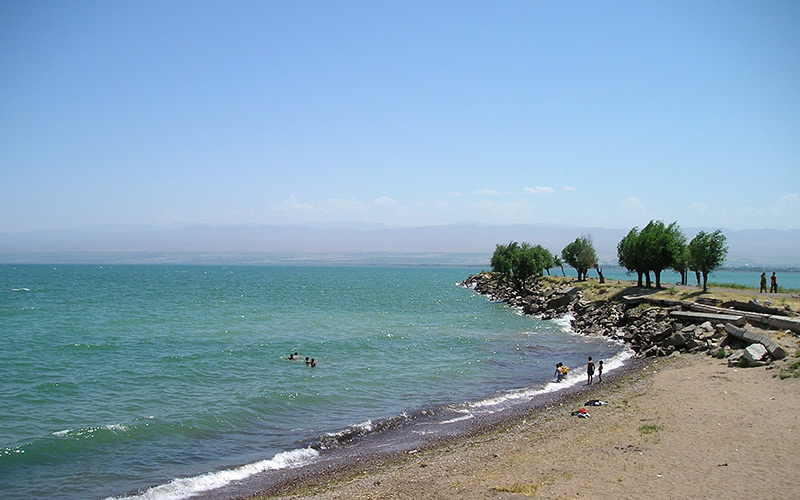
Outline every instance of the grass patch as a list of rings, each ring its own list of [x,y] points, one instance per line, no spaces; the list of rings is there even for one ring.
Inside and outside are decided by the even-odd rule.
[[[659,432],[662,428],[661,426],[655,425],[643,425],[638,428],[640,433],[644,435],[648,435],[653,434]]]
[[[740,290],[752,290],[754,291],[758,289],[757,287],[744,285],[736,283],[726,283],[708,282],[708,287],[733,289]]]
[[[555,477],[545,477],[535,483],[529,484],[517,483],[511,486],[499,486],[490,488],[494,491],[508,493],[512,493],[532,497],[536,495],[540,487],[553,484],[555,481]]]
[[[791,362],[788,366],[781,368],[780,372],[777,376],[782,380],[790,378],[800,378],[800,359],[796,359],[795,361]]]

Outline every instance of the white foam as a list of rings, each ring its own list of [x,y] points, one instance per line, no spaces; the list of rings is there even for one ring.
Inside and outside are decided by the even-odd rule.
[[[529,388],[513,390],[480,401],[469,403],[469,406],[473,408],[490,409],[502,404],[519,400],[529,400],[539,395],[559,391],[576,385],[585,381],[586,370],[584,366],[570,371],[569,375],[560,382],[551,381],[538,388]],[[604,361],[604,372],[606,373],[622,366],[626,360],[632,357],[634,353],[631,349],[627,348],[611,358]]]
[[[550,319],[551,322],[559,326],[562,331],[567,332],[574,333],[571,324],[575,317],[570,313],[565,314],[565,315],[555,318]]]
[[[474,418],[474,415],[470,414],[467,415],[446,420],[441,422],[441,424],[448,424],[457,422],[467,420]]]
[[[101,430],[107,430],[113,433],[129,431],[130,427],[124,424],[109,424],[111,425],[99,426],[94,426],[83,428],[76,430],[72,429],[68,429],[52,432],[51,435],[57,437],[84,437],[89,436]]]
[[[189,498],[195,495],[225,486],[232,482],[245,479],[255,474],[265,471],[299,467],[313,462],[319,455],[319,451],[309,448],[289,451],[277,454],[271,459],[264,460],[232,469],[209,473],[194,477],[174,479],[168,483],[148,489],[141,494],[122,497],[111,497],[106,500],[179,500]]]

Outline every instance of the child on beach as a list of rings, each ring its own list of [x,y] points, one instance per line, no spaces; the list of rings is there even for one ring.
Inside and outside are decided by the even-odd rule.
[[[591,356],[588,357],[587,372],[588,381],[587,385],[591,385],[593,380],[594,370],[595,372],[595,366]]]
[[[603,362],[601,359],[598,364],[598,382],[601,383],[602,381]]]
[[[569,368],[565,365],[563,363],[559,362],[556,366],[556,370],[554,374],[555,377],[557,382],[561,382],[566,376],[569,370]]]

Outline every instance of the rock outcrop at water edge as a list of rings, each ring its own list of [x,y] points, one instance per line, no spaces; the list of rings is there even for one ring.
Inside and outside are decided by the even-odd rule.
[[[730,364],[741,366],[766,364],[783,357],[782,350],[765,335],[758,334],[749,326],[745,328],[746,318],[743,313],[734,309],[708,310],[708,305],[639,296],[623,297],[618,300],[611,299],[588,301],[580,289],[572,285],[535,282],[520,290],[495,273],[485,272],[468,277],[461,285],[470,288],[494,301],[503,302],[520,309],[523,313],[547,319],[572,315],[571,327],[579,334],[602,336],[623,341],[640,356],[646,357],[670,355],[676,353],[706,352],[711,355],[728,358]],[[754,343],[762,347],[749,349]],[[707,309],[697,311],[699,305]]]

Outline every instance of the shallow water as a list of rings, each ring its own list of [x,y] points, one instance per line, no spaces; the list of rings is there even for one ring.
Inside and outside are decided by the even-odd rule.
[[[450,403],[453,412],[443,422],[502,407],[502,402],[546,391],[556,361],[580,367],[589,355],[617,362],[625,348],[615,343],[570,334],[567,321],[539,321],[456,285],[477,269],[457,268],[146,266],[0,266],[0,389],[0,489],[7,498],[100,498],[138,494],[145,498],[186,498],[265,470],[311,462],[346,433],[380,431],[380,425],[400,425],[405,415]],[[294,352],[320,360],[315,368],[285,358]]]

